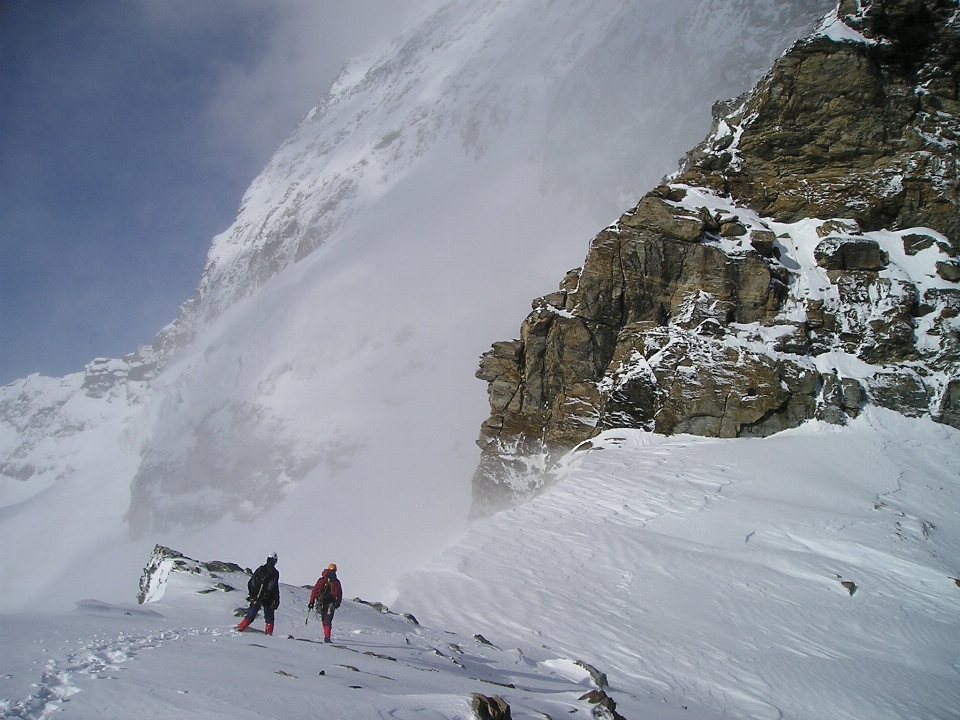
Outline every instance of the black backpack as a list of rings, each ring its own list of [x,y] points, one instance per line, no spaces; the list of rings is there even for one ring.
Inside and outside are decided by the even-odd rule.
[[[259,596],[263,589],[265,572],[265,566],[262,566],[256,570],[248,582],[248,593],[251,599],[259,599]]]

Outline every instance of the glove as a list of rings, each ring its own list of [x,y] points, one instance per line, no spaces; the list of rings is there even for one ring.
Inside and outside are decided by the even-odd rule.
[[[336,603],[335,605],[335,609],[339,609],[340,605],[340,603]]]
[[[308,604],[308,609],[312,610],[314,607],[314,603],[312,602]]]

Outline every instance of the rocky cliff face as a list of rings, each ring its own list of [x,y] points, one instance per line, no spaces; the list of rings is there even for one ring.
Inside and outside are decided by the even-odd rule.
[[[477,376],[488,382],[491,414],[480,429],[481,462],[474,478],[474,514],[487,514],[537,492],[560,456],[603,430],[622,427],[723,437],[765,436],[815,418],[841,425],[870,403],[960,427],[960,261],[960,209],[958,201],[958,142],[960,138],[960,12],[956,0],[843,0],[814,33],[786,52],[750,94],[715,107],[715,126],[706,140],[688,155],[681,170],[592,240],[583,268],[568,272],[557,292],[535,300],[517,340],[496,343],[482,358]]]

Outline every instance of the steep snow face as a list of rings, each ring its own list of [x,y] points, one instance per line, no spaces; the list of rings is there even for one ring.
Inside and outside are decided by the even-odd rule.
[[[57,381],[33,377],[2,389],[3,541],[39,551],[3,558],[0,603],[4,609],[71,600],[109,585],[108,601],[124,594],[121,572],[97,575],[80,571],[71,559],[85,548],[94,567],[136,562],[157,540],[197,555],[260,554],[265,546],[282,551],[288,572],[310,576],[318,554],[353,566],[359,591],[385,597],[394,578],[462,529],[469,504],[468,480],[476,464],[475,429],[485,413],[484,389],[472,376],[478,354],[495,338],[508,334],[529,299],[581,259],[583,241],[664,173],[708,128],[711,101],[742,92],[829,4],[817,1],[552,2],[476,0],[448,5],[377,59],[353,62],[321,105],[307,116],[246,194],[236,224],[215,239],[197,292],[155,344],[119,361],[96,361],[84,376]],[[71,533],[57,532],[67,516]]]
[[[763,439],[722,440],[688,436],[663,437],[636,430],[610,430],[595,438],[591,449],[567,455],[562,480],[528,503],[475,524],[457,544],[431,565],[402,579],[396,608],[413,610],[425,624],[479,632],[498,645],[542,641],[606,671],[614,683],[671,705],[698,705],[734,718],[955,718],[960,704],[960,552],[955,541],[960,529],[960,431],[872,407],[844,429],[816,422]]]
[[[648,0],[642,3],[599,0],[567,2],[473,0],[448,5],[401,40],[382,58],[352,60],[324,100],[305,118],[246,193],[234,226],[215,238],[201,282],[171,334],[191,334],[194,323],[208,319],[288,265],[308,255],[358,213],[403,181],[439,141],[454,138],[467,155],[480,156],[509,137],[519,158],[540,166],[539,186],[576,198],[599,225],[673,167],[679,150],[699,141],[705,129],[703,103],[741,91],[831,3],[820,0],[786,3],[769,0]]]

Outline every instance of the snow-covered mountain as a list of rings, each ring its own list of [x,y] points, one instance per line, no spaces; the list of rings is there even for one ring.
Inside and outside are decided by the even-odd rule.
[[[472,719],[473,693],[502,697],[514,718],[584,717],[662,720],[726,718],[957,718],[960,705],[960,556],[955,539],[960,531],[960,434],[948,426],[868,407],[845,428],[818,421],[767,438],[721,439],[614,429],[595,439],[593,448],[568,456],[559,481],[532,502],[478,522],[443,556],[402,579],[393,614],[375,602],[345,601],[334,620],[334,645],[320,645],[316,618],[305,625],[308,589],[284,585],[273,638],[261,635],[262,619],[243,635],[233,632],[248,575],[227,562],[197,562],[158,548],[140,579],[142,605],[83,600],[71,611],[42,616],[4,614],[0,632],[0,718],[95,717],[372,717]],[[618,717],[597,702],[599,687],[613,701]],[[355,597],[349,569],[340,567],[347,597]],[[134,598],[139,571],[125,578],[129,597]],[[257,565],[264,555],[223,557]]]
[[[759,437],[792,428],[815,417],[842,424],[870,403],[912,416],[927,415],[960,429],[960,138],[960,15],[955,2],[887,2],[841,3],[813,33],[797,42],[750,93],[716,106],[712,133],[686,157],[682,170],[592,239],[583,266],[565,274],[557,291],[535,300],[516,340],[497,342],[483,357],[478,376],[489,383],[491,414],[481,427],[482,460],[474,479],[475,513],[507,507],[543,488],[558,457],[606,429],[629,428],[724,437]]]
[[[216,239],[198,292],[154,346],[61,380],[33,376],[2,389],[0,717],[41,719],[61,711],[80,717],[191,716],[489,717],[471,706],[475,693],[502,696],[516,717],[681,718],[960,718],[960,439],[951,394],[956,360],[955,261],[956,186],[939,180],[956,171],[956,0],[845,0],[747,96],[717,105],[714,127],[674,178],[634,201],[706,132],[708,102],[738,94],[820,7],[756,2],[617,3],[532,1],[452,3],[376,60],[354,64],[256,181],[233,228]],[[531,501],[465,527],[483,387],[469,376],[481,349],[512,331],[526,298],[555,286],[561,289],[537,299],[518,340],[495,344],[479,371],[490,384],[491,436],[519,438],[485,453],[537,486]],[[246,573],[226,563],[198,563],[153,546],[159,542],[194,556],[254,564],[276,549],[285,586],[275,637],[231,633]],[[305,583],[333,559],[348,594],[387,601],[400,615],[366,602],[345,603],[334,625],[339,647],[319,646],[304,623]],[[570,443],[550,458],[550,484],[538,484],[547,461],[527,447],[551,434]],[[860,96],[887,87],[879,142]],[[875,379],[884,372],[919,378],[915,394],[894,383],[887,401]],[[704,125],[684,148],[671,145],[700,112]],[[14,612],[77,601],[77,610],[37,616]],[[850,218],[836,210],[840,181],[855,195]],[[564,274],[591,238],[584,269]],[[907,157],[899,188],[888,172]],[[133,606],[141,565],[154,552]],[[612,358],[595,350],[612,339]]]
[[[0,533],[5,547],[31,547],[31,553],[4,553],[0,598],[3,609],[63,603],[95,591],[116,600],[126,591],[126,577],[156,540],[201,556],[281,551],[291,573],[310,575],[318,550],[352,567],[361,593],[384,595],[396,577],[462,530],[470,501],[468,482],[477,461],[472,437],[484,413],[483,388],[471,376],[479,351],[510,329],[525,303],[580,259],[583,241],[665,173],[708,130],[710,102],[743,92],[830,5],[823,0],[785,3],[767,0],[651,2],[478,0],[452,3],[406,34],[378,58],[352,62],[324,101],[307,116],[245,195],[236,223],[214,240],[205,274],[177,320],[153,343],[120,360],[94,360],[84,374],[55,379],[32,376],[0,389]],[[118,571],[93,575],[87,566]]]

